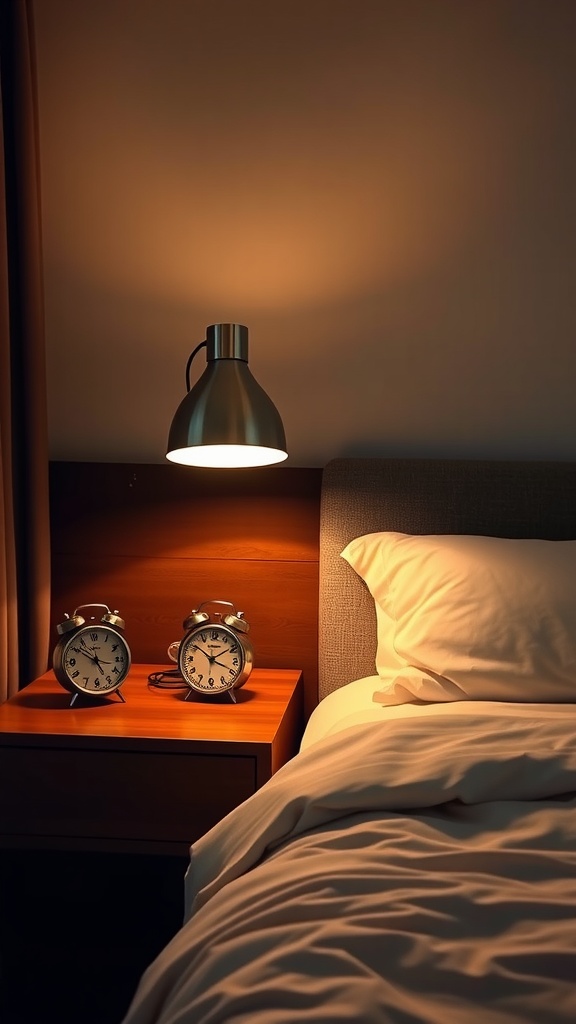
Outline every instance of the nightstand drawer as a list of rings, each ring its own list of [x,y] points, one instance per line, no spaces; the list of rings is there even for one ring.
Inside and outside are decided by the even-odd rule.
[[[0,748],[0,778],[10,783],[0,786],[0,819],[4,835],[38,838],[42,836],[191,843],[256,790],[256,759],[249,756],[99,750],[55,749],[37,747],[21,748]]]

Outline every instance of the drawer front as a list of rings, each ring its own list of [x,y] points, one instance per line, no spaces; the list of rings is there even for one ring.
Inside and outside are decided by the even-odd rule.
[[[81,750],[57,750],[37,748],[5,748],[0,751],[0,836],[97,838],[190,843],[256,790],[256,759],[249,756],[223,756]]]

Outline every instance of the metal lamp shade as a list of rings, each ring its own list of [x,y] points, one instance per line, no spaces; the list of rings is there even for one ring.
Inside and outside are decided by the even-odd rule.
[[[285,433],[279,413],[266,393],[251,374],[247,362],[247,329],[240,325],[215,325],[207,330],[207,366],[203,374],[181,402],[173,419],[169,434],[167,458],[171,461],[191,466],[210,467],[251,467],[275,464],[287,458]]]

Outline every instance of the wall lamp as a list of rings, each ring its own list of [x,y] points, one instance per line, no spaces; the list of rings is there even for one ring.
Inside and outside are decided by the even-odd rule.
[[[248,328],[242,325],[225,323],[208,326],[205,339],[192,351],[186,366],[187,393],[176,411],[169,432],[167,459],[187,466],[233,468],[263,466],[281,462],[287,458],[285,433],[279,412],[248,369]],[[206,348],[207,368],[194,386],[190,387],[190,368],[195,355],[202,347]]]

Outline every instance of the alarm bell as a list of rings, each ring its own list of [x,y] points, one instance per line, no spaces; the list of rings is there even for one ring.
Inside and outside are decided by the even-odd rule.
[[[193,609],[183,622],[183,629],[186,631],[193,627],[209,620],[210,617],[208,613]]]
[[[249,624],[244,620],[242,611],[239,611],[235,614],[229,614],[223,617],[223,622],[240,632],[249,632]]]
[[[71,618],[66,612],[64,622],[59,623],[56,627],[57,632],[60,636],[78,628],[85,623],[85,619],[81,616],[76,614],[76,611]]]

